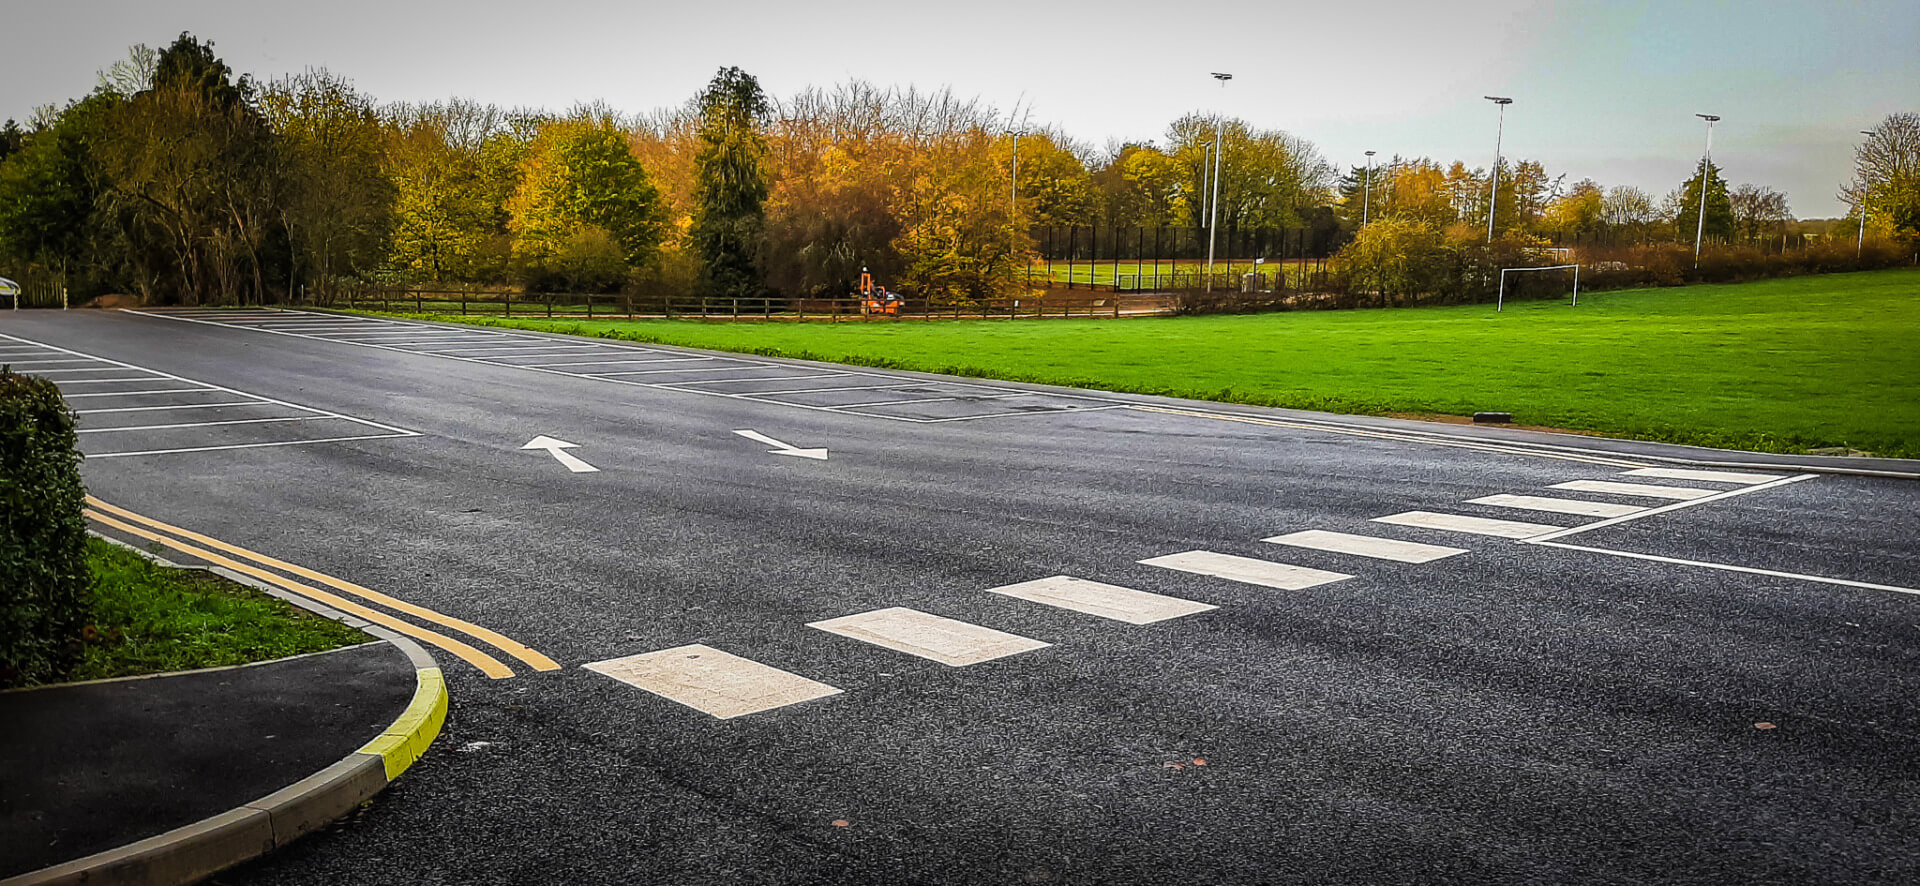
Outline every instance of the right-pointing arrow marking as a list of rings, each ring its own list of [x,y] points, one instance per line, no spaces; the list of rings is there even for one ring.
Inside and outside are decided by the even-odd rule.
[[[751,430],[735,430],[734,434],[778,448],[770,450],[771,454],[799,457],[820,460],[826,460],[828,450],[824,447],[807,449],[799,448]]]

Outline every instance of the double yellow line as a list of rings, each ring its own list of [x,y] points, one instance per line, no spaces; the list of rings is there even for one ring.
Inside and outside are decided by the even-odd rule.
[[[102,525],[133,536],[153,541],[208,563],[216,564],[450,652],[496,680],[513,676],[513,670],[494,656],[458,639],[260,567],[267,567],[348,594],[486,643],[537,671],[559,670],[560,665],[539,652],[491,630],[367,588],[128,511],[88,495],[86,516]],[[224,556],[215,550],[249,560],[252,564]]]

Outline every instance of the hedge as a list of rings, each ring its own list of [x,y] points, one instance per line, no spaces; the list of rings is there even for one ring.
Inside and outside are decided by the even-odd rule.
[[[75,417],[54,384],[42,378],[14,373],[10,367],[0,367],[0,688],[55,680],[78,661],[89,616],[91,578],[85,559],[86,523],[83,513],[85,490],[80,476]]]

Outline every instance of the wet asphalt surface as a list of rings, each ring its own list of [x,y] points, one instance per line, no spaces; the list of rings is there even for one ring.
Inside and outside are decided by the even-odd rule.
[[[1416,509],[1574,527],[1595,519],[1464,503],[1492,493],[1550,495],[1645,506],[1667,502],[1545,488],[1569,480],[1610,480],[1668,447],[1592,443],[1610,458],[1432,444],[1433,427],[1237,408],[1281,423],[1253,424],[1115,407],[928,424],[621,384],[299,337],[121,314],[31,312],[0,332],[418,433],[414,436],[90,459],[89,488],[106,501],[476,622],[552,656],[564,669],[493,680],[442,652],[453,704],[436,748],[359,815],[267,859],[219,877],[221,883],[1901,883],[1919,880],[1920,596],[1371,522]],[[1910,480],[1820,476],[1564,538],[1592,548],[1920,588],[1920,486]],[[842,688],[839,695],[723,721],[581,668],[583,664],[695,642]],[[1046,649],[954,668],[805,627],[808,622],[899,605],[1046,641]],[[1218,605],[1218,610],[1135,626],[985,592],[986,588],[1063,574]],[[1346,580],[1290,592],[1142,565],[1139,560],[1195,549],[1348,573]],[[1308,528],[1450,545],[1468,553],[1417,565],[1261,542]],[[524,443],[542,433],[575,443],[598,472],[574,474]],[[738,429],[831,451],[826,461],[774,456]],[[1544,440],[1468,430],[1448,439]],[[237,428],[200,429],[213,446]],[[1648,481],[1726,491],[1725,483]]]

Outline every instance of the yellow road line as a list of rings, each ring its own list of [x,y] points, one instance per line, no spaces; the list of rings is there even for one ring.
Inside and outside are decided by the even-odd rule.
[[[198,558],[268,582],[289,591],[439,647],[463,659],[494,679],[512,677],[513,673],[507,666],[483,652],[461,641],[410,623],[328,592],[302,585],[280,576],[168,537],[128,524],[89,508],[86,515],[91,519],[124,532],[151,540]]]
[[[150,518],[104,502],[90,495],[86,501],[93,507],[149,526],[331,587],[444,627],[459,631],[496,647],[539,671],[559,670],[561,666],[543,654],[487,628],[321,573]]]

